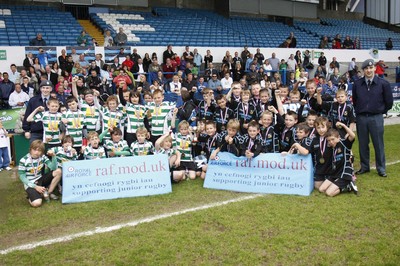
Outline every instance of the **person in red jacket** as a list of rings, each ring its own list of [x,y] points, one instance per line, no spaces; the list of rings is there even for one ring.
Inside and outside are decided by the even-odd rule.
[[[389,67],[385,65],[383,60],[379,60],[376,64],[376,69],[375,73],[381,78],[384,78],[385,74],[385,69]]]
[[[123,60],[122,66],[127,66],[129,71],[132,71],[132,68],[134,64],[134,61],[131,60],[131,56],[130,55],[126,55],[126,57],[124,58],[126,58],[124,62]]]
[[[119,73],[113,80],[113,82],[117,87],[121,87],[119,86],[122,85],[123,91],[127,91],[128,86],[132,84],[132,80],[131,79],[123,69],[122,68],[119,72]]]

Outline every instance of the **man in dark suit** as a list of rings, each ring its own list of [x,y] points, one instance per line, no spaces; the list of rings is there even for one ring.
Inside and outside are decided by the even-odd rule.
[[[379,176],[387,177],[386,171],[384,147],[384,141],[383,137],[384,133],[384,120],[383,115],[393,107],[393,94],[389,83],[385,80],[375,75],[376,68],[373,59],[369,59],[363,62],[362,67],[365,77],[355,81],[352,90],[352,97],[356,115],[357,117],[357,133],[359,141],[359,149],[361,165],[361,169],[355,173],[358,174],[363,174],[370,171],[370,158],[369,141],[370,135],[372,140],[375,152],[376,168]]]
[[[27,118],[37,107],[42,106],[47,110],[47,102],[50,98],[50,94],[53,88],[53,84],[47,80],[40,83],[40,90],[41,94],[38,95],[31,98],[28,103],[27,106],[23,122],[23,129],[25,132],[25,137],[30,140],[30,143],[36,139],[43,140],[43,126],[42,122],[27,122]]]
[[[53,73],[51,70],[50,66],[48,64],[45,68],[45,73],[43,74],[47,76],[47,80],[51,81],[53,85],[58,83],[58,75],[57,73]]]

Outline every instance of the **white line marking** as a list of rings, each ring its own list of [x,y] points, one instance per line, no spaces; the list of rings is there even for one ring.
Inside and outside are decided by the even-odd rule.
[[[400,163],[400,160],[396,160],[398,161],[389,162],[391,163],[386,163],[386,165],[393,165],[399,163]],[[371,167],[371,169],[376,169],[376,166],[372,166],[374,167]]]
[[[207,209],[247,200],[255,199],[255,198],[267,195],[269,194],[254,194],[256,195],[246,196],[220,202],[217,202],[197,207],[187,209],[180,211],[169,213],[159,215],[132,221],[127,223],[119,224],[113,226],[107,227],[98,227],[94,230],[84,231],[84,232],[68,235],[52,239],[45,240],[17,246],[2,250],[0,252],[2,256],[15,251],[30,250],[40,246],[45,246],[53,244],[58,243],[69,241],[80,237],[89,236],[97,234],[109,232],[121,229],[127,227],[134,227],[140,224],[153,222],[154,221],[171,217],[183,214]],[[400,160],[392,162],[385,164],[387,165],[392,165],[400,163]],[[374,169],[377,167],[372,167],[370,168]]]
[[[30,250],[40,246],[45,246],[53,244],[58,243],[69,241],[78,238],[103,233],[109,232],[121,229],[127,227],[134,227],[140,224],[153,222],[154,221],[188,213],[207,209],[247,200],[255,199],[255,198],[267,195],[268,194],[254,194],[256,195],[246,196],[220,202],[217,202],[197,207],[187,209],[180,211],[153,216],[150,217],[132,221],[127,223],[119,224],[113,226],[107,227],[98,227],[94,230],[91,230],[69,235],[64,236],[52,239],[45,240],[31,243],[23,245],[16,246],[6,249],[0,251],[0,254],[4,255],[15,251]]]

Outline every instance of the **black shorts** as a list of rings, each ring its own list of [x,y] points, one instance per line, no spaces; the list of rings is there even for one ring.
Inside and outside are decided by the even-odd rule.
[[[326,180],[327,179],[329,178],[325,175],[314,175],[314,182],[318,182],[318,181],[322,182]]]
[[[327,179],[337,186],[342,190],[342,189],[347,188],[347,187],[350,183],[352,181],[348,180],[342,178],[330,177]]]
[[[183,171],[186,170],[190,171],[194,171],[196,170],[196,166],[194,162],[190,161],[181,161],[180,164],[180,166],[173,170],[179,171]]]
[[[42,176],[42,177],[35,182],[36,185],[47,187],[50,185],[54,177],[53,176],[53,171],[50,171]],[[42,194],[36,191],[34,188],[28,187],[26,190],[27,195],[30,201],[32,202],[35,200],[40,199],[42,198]]]

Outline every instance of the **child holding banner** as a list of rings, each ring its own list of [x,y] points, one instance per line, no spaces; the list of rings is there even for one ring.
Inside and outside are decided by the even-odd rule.
[[[196,174],[195,172],[196,168],[195,164],[193,160],[192,151],[192,142],[193,140],[189,130],[189,123],[186,121],[181,121],[178,125],[178,130],[179,132],[175,134],[175,148],[180,152],[181,156],[180,166],[174,171],[173,178],[176,181],[180,181],[186,179],[186,174],[192,180],[196,178]]]
[[[351,148],[355,138],[355,133],[351,129],[341,122],[337,122],[336,125],[337,128],[343,128],[346,132],[346,138],[341,140],[340,136],[339,131],[335,129],[331,129],[326,133],[326,137],[328,144],[329,148],[327,152],[332,153],[332,161],[331,170],[328,175],[328,177],[322,184],[319,188],[320,192],[332,197],[337,195],[342,192],[347,191],[354,191],[357,195],[357,188],[353,181],[353,175],[354,169],[352,163],[352,155]]]
[[[78,155],[77,151],[73,148],[74,141],[72,137],[69,135],[67,135],[63,137],[61,142],[61,146],[51,148],[47,153],[47,155],[51,157],[55,156],[57,160],[57,164],[58,168],[62,169],[62,163],[68,161],[72,160],[76,160],[78,159]]]
[[[303,122],[296,125],[296,132],[297,142],[292,145],[288,153],[291,154],[295,154],[297,153],[303,155],[308,155],[310,152],[312,139],[308,138],[309,132],[310,132],[310,128],[308,126],[305,122]]]
[[[245,156],[250,159],[257,156],[261,153],[262,149],[262,141],[260,135],[259,137],[260,128],[259,130],[259,125],[256,121],[252,120],[248,125],[248,126],[247,130],[249,132],[245,135],[243,137],[240,144],[240,154],[241,156]]]
[[[141,156],[150,155],[154,153],[154,147],[152,143],[145,138],[147,138],[149,134],[146,128],[144,127],[139,127],[136,131],[137,141],[136,141],[131,144],[130,150],[132,155],[135,156]]]
[[[326,117],[317,117],[314,123],[317,133],[313,139],[311,145],[311,152],[313,156],[314,164],[314,186],[317,190],[321,185],[327,178],[330,171],[331,166],[332,162],[332,153],[326,151],[327,145],[326,135],[327,131],[331,128],[331,124]]]
[[[49,111],[45,111],[45,108],[42,106],[37,107],[27,118],[27,122],[37,122],[41,121],[43,124],[43,132],[44,130],[43,138],[43,142],[46,143],[47,149],[58,146],[60,143],[60,134],[59,125],[61,121],[62,114],[58,112],[59,106],[60,105],[58,100],[54,98],[50,98],[47,102],[47,106],[49,109]]]
[[[222,132],[218,135],[217,143],[217,147],[211,154],[209,159],[214,160],[219,152],[228,152],[234,154],[235,156],[239,156],[240,154],[239,146],[240,144],[240,136],[238,133],[240,129],[240,124],[238,120],[237,119],[233,119],[228,122],[227,126],[227,130]]]
[[[173,149],[172,144],[173,140],[170,134],[171,133],[167,133],[163,135],[156,141],[155,146],[155,150],[157,154],[165,154],[168,156],[169,160],[169,164],[170,170],[174,167],[179,167],[180,163],[180,158],[181,156],[179,151],[175,149]]]
[[[289,110],[285,115],[285,119],[283,124],[277,124],[280,128],[279,132],[280,136],[280,151],[283,152],[287,152],[289,151],[291,146],[296,142],[296,132],[295,125],[297,124],[298,120],[298,116],[296,112],[292,111]]]
[[[278,133],[279,133],[278,129],[273,125],[274,113],[276,116],[277,124],[281,124],[285,122],[282,117],[278,112],[274,106],[270,105],[267,110],[263,112],[260,116],[259,124],[261,125],[260,134],[262,141],[263,153],[279,153],[279,137]]]
[[[130,150],[126,140],[122,140],[122,133],[121,129],[116,127],[117,128],[110,129],[111,140],[107,138],[104,142],[104,146],[106,150],[108,157],[116,157],[129,156],[130,154]],[[101,142],[104,136],[105,136],[106,132],[103,132],[100,136],[100,140]]]
[[[51,161],[44,155],[45,147],[44,143],[40,140],[34,140],[30,146],[29,153],[20,159],[18,170],[19,177],[23,184],[28,197],[29,202],[32,207],[40,207],[42,204],[42,196],[47,200],[50,198],[58,198],[52,193],[60,181],[62,174],[61,169],[57,168],[57,161],[54,155]],[[47,165],[51,171],[43,175],[42,175],[45,165]]]
[[[85,160],[100,159],[106,158],[106,153],[104,147],[99,143],[101,142],[98,133],[94,131],[92,131],[88,133],[88,138],[87,136],[88,142],[88,146],[82,146],[82,148],[83,156]]]

